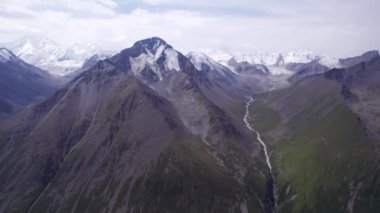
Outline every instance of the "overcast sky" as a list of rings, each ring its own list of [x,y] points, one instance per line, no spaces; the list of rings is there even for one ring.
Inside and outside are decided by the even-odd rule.
[[[374,0],[198,0],[74,0],[0,0],[0,43],[6,42],[22,36],[36,36],[43,35],[63,45],[70,45],[76,42],[87,42],[94,43],[102,49],[119,49],[128,47],[138,40],[149,37],[160,36],[177,49],[186,53],[190,51],[200,51],[208,53],[212,51],[222,51],[234,54],[246,53],[259,51],[268,52],[276,52],[292,50],[308,50],[333,56],[342,57],[357,55],[369,50],[380,49],[380,0]]]

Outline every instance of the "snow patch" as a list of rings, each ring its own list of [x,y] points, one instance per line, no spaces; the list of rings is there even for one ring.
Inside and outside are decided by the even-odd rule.
[[[339,59],[337,58],[333,58],[326,56],[321,56],[318,62],[322,65],[323,65],[329,68],[340,68],[343,66],[340,63]]]
[[[206,65],[210,66],[211,62],[208,60],[207,56],[201,53],[197,52],[192,52],[188,54],[187,55],[187,56],[192,63],[195,67],[197,70],[201,71],[202,69],[202,64],[206,64]]]
[[[165,54],[165,59],[164,65],[166,70],[171,70],[180,71],[180,67],[178,59],[178,54],[175,50],[171,48],[166,48],[169,47],[165,44],[160,43],[162,42],[157,42],[152,49],[145,48],[146,54],[143,53],[138,56],[134,58],[130,57],[129,59],[131,67],[133,74],[137,76],[141,76],[141,72],[148,66],[158,77],[160,81],[163,80],[163,75],[161,72],[160,68],[157,63],[157,60]]]
[[[319,59],[319,56],[315,54],[312,52],[307,51],[303,52],[293,52],[293,51],[291,52],[281,53],[280,55],[283,57],[285,64],[290,63],[309,63],[311,62]]]
[[[139,75],[141,71],[145,68],[146,64],[146,56],[145,54],[141,54],[141,55],[135,58],[130,57],[129,59],[131,66],[132,73],[135,75]]]
[[[180,71],[180,68],[178,58],[178,54],[175,50],[171,49],[166,49],[164,52],[166,56],[166,67],[169,71],[170,70]]]
[[[162,55],[162,54],[166,47],[166,45],[161,45],[156,49],[155,60],[156,62]]]
[[[219,63],[225,66],[228,66],[228,60],[229,60],[233,57],[232,55],[225,52],[218,50],[214,50],[216,51],[210,51],[206,52],[207,55],[214,60]]]
[[[163,78],[162,75],[159,71],[156,65],[156,62],[155,57],[150,54],[141,54],[141,55],[135,58],[130,57],[129,59],[130,61],[132,73],[137,76],[141,76],[141,72],[145,69],[144,68],[148,66],[159,78],[160,82]]]
[[[223,75],[227,74],[225,72],[228,68],[228,71],[230,71],[235,74],[237,74],[234,70],[228,66],[225,66],[215,61],[210,57],[202,53],[196,52],[191,52],[187,54],[187,58],[191,61],[195,68],[200,71],[202,70],[202,64],[204,64],[208,66],[213,70],[218,72]]]

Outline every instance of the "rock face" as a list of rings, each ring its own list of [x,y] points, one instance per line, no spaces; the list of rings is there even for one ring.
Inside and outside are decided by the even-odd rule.
[[[51,94],[57,87],[57,80],[53,78],[45,71],[26,63],[5,48],[0,48],[0,120],[9,117],[27,105],[33,102],[41,99]]]
[[[362,120],[370,133],[376,137],[380,137],[380,119],[378,115],[380,114],[379,88],[380,82],[380,56],[378,56],[345,69],[338,69],[330,71],[324,74],[327,78],[335,80],[343,85],[343,91],[349,101],[350,99],[350,106],[353,110]]]
[[[0,126],[0,211],[39,212],[43,211],[68,212],[175,212],[179,209],[184,212],[239,212],[248,209],[257,212],[273,212],[273,206],[271,200],[270,177],[260,145],[252,134],[246,129],[236,110],[244,102],[237,102],[226,107],[224,98],[209,98],[222,91],[217,84],[219,80],[208,78],[209,75],[196,69],[188,59],[161,39],[152,38],[135,43],[133,47],[124,50],[112,58],[101,61],[75,78],[65,87],[44,101],[29,108]],[[232,100],[237,100],[238,96],[226,94]]]

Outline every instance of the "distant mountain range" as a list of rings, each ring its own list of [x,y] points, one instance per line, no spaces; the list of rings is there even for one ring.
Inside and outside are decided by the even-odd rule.
[[[117,51],[111,50],[99,50],[94,44],[84,43],[78,43],[71,47],[65,48],[50,39],[43,37],[24,37],[11,42],[0,45],[9,49],[17,56],[29,63],[47,71],[53,75],[63,76],[71,74],[79,69],[84,65],[86,66],[94,61],[107,58],[117,53]],[[248,64],[252,66],[265,66],[270,75],[292,75],[292,69],[288,69],[287,65],[292,64],[302,64],[314,62],[328,68],[339,68],[347,65],[343,59],[333,58],[326,55],[318,54],[308,51],[290,51],[292,52],[272,53],[267,53],[259,52],[234,56],[221,52],[213,52],[210,56],[213,60],[233,70],[239,65]]]
[[[344,59],[335,59],[307,52],[298,52],[275,54],[253,54],[216,60],[202,53],[194,52],[184,55],[161,38],[155,37],[139,41],[116,54],[104,56],[91,47],[83,51],[81,47],[74,51],[64,50],[46,40],[28,41],[14,54],[6,48],[0,48],[0,212],[240,212],[316,212],[377,212],[380,207],[380,119],[380,56],[378,51],[370,51],[360,56]],[[22,58],[42,67],[47,66],[49,72],[25,62]],[[62,70],[72,60],[76,66]]]
[[[78,43],[71,47],[65,48],[50,39],[43,37],[23,37],[12,42],[3,44],[0,44],[0,46],[5,47],[12,51],[17,56],[24,60],[24,61],[47,71],[52,75],[63,76],[70,74],[82,67],[85,62],[93,56],[96,55],[103,59],[110,56],[115,52],[109,51],[103,51],[88,43]]]

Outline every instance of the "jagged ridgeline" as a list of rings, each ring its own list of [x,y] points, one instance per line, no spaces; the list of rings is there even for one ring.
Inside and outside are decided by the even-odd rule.
[[[232,58],[218,62],[203,54],[192,52],[185,56],[161,39],[156,37],[137,42],[132,46],[111,57],[93,56],[85,64],[66,79],[71,79],[65,86],[59,87],[62,83],[44,71],[26,63],[6,49],[0,49],[0,212],[216,212],[301,212],[380,212],[380,159],[379,154],[380,132],[380,59],[378,51],[372,51],[357,57],[346,59],[334,59],[311,53],[258,54]]]

